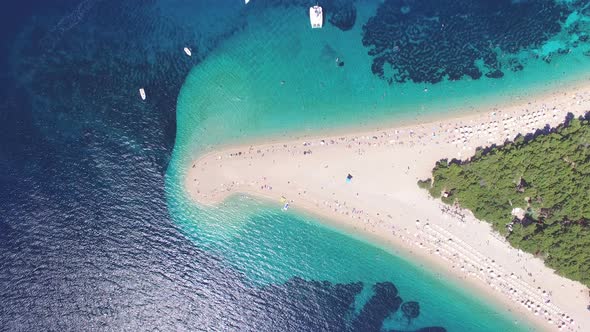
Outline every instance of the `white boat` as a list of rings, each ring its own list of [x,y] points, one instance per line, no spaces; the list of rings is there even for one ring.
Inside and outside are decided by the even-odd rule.
[[[192,56],[192,52],[191,52],[190,48],[186,47],[184,47],[184,51],[188,56]]]
[[[146,100],[146,94],[144,89],[142,88],[140,88],[139,91],[140,95],[142,99],[142,100]]]
[[[323,12],[322,7],[321,7],[317,5],[316,6],[310,7],[309,12],[311,27],[314,28],[322,28],[323,24]]]
[[[283,207],[283,211],[287,211],[289,208],[289,203],[285,203]]]
[[[250,0],[245,0],[245,4],[248,4]]]

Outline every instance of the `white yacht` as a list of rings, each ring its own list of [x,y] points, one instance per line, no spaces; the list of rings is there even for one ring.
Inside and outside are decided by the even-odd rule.
[[[248,4],[250,0],[245,0],[245,4]]]
[[[323,24],[323,13],[322,9],[319,5],[315,5],[317,6],[310,7],[309,11],[311,26],[313,28],[322,28]]]
[[[192,52],[191,52],[190,48],[186,47],[184,47],[184,51],[188,56],[192,56]]]
[[[140,88],[139,91],[140,95],[142,100],[146,100],[146,94],[144,88]]]

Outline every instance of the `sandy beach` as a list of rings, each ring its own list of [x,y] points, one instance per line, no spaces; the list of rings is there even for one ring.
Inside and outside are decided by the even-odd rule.
[[[513,248],[486,223],[475,219],[468,211],[451,208],[432,198],[416,184],[417,180],[428,178],[436,161],[445,158],[465,159],[471,156],[477,147],[501,143],[516,136],[561,123],[568,112],[579,115],[590,109],[590,84],[585,83],[576,87],[488,112],[455,117],[391,128],[336,135],[297,137],[274,143],[226,147],[203,155],[187,166],[185,189],[198,204],[213,205],[236,193],[248,194],[275,202],[278,210],[288,203],[287,214],[297,210],[315,214],[338,228],[366,236],[387,248],[394,248],[427,265],[436,273],[450,276],[495,301],[518,316],[527,318],[540,330],[586,331],[590,329],[590,312],[585,308],[590,302],[588,289],[581,284],[558,276],[539,259]]]

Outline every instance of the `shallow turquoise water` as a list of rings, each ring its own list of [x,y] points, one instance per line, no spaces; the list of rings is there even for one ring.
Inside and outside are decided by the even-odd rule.
[[[227,263],[244,273],[251,284],[261,286],[272,283],[284,283],[294,275],[309,280],[328,281],[334,283],[347,283],[362,282],[365,289],[357,298],[357,303],[362,305],[372,294],[370,287],[377,282],[390,281],[397,287],[404,301],[420,301],[421,315],[409,325],[398,311],[384,325],[391,328],[414,328],[441,325],[451,331],[497,331],[501,329],[509,331],[526,330],[525,323],[512,317],[501,309],[482,301],[459,286],[418,265],[412,263],[393,252],[376,247],[362,239],[341,232],[325,225],[313,217],[283,213],[278,207],[261,203],[246,197],[233,197],[217,211],[200,211],[189,202],[175,201],[170,204],[178,222],[197,245],[223,257]]]
[[[244,30],[227,40],[189,74],[179,96],[177,115],[178,130],[174,155],[167,174],[168,202],[173,217],[195,244],[223,256],[226,262],[244,273],[249,282],[256,285],[285,282],[295,276],[310,280],[324,280],[336,283],[363,282],[367,291],[357,298],[359,304],[370,294],[369,287],[376,282],[391,281],[399,288],[402,299],[419,301],[423,311],[410,327],[405,320],[395,315],[386,323],[386,327],[413,328],[434,325],[444,326],[450,331],[511,331],[528,329],[501,309],[478,298],[449,281],[439,279],[433,272],[419,267],[398,255],[324,225],[314,218],[282,213],[279,208],[244,197],[235,197],[218,208],[201,210],[187,199],[182,188],[183,172],[195,156],[218,145],[302,132],[362,125],[377,125],[422,116],[469,109],[479,105],[493,106],[497,103],[515,101],[580,79],[590,68],[590,60],[582,54],[587,48],[574,48],[568,55],[555,56],[549,64],[542,60],[577,37],[563,32],[536,49],[522,51],[516,55],[524,65],[523,71],[507,71],[502,79],[446,81],[437,84],[409,83],[390,85],[370,73],[371,59],[360,42],[361,27],[358,23],[351,31],[343,32],[328,25],[320,31],[309,29],[306,16],[290,7],[266,9],[260,12],[247,11],[244,16],[248,23]],[[363,22],[373,15],[378,1],[367,1],[358,6],[358,21]],[[587,18],[576,12],[564,25]],[[335,58],[345,61],[345,67],[336,66]]]
[[[248,25],[243,31],[226,41],[190,73],[179,96],[179,108],[188,108],[189,112],[178,111],[178,136],[179,141],[192,140],[192,149],[200,149],[208,145],[234,141],[242,137],[281,135],[288,131],[305,131],[346,126],[371,125],[402,118],[413,118],[420,115],[437,114],[459,109],[469,110],[478,105],[495,105],[500,97],[503,102],[512,101],[551,89],[568,81],[579,79],[590,69],[590,59],[583,54],[587,46],[576,47],[566,56],[554,57],[549,65],[542,59],[548,52],[564,46],[573,36],[560,34],[537,49],[524,51],[516,55],[524,65],[524,70],[515,72],[507,70],[503,79],[491,79],[484,77],[478,80],[443,81],[437,84],[410,83],[389,85],[371,73],[371,59],[361,41],[361,27],[358,23],[352,30],[344,32],[328,26],[320,31],[308,29],[307,18],[302,12],[288,8],[271,8],[258,13],[249,12],[246,18]],[[363,22],[375,12],[375,1],[368,1],[365,5],[359,6],[358,21]],[[346,62],[344,67],[336,67],[336,57]],[[582,20],[572,14],[573,20]]]

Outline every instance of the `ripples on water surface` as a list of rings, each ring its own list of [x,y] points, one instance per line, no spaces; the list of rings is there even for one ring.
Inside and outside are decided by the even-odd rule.
[[[360,25],[374,14],[378,1],[356,1],[357,21],[354,28],[344,33],[327,24],[323,35],[315,34],[310,43],[322,44],[327,37],[333,44],[306,53],[306,39],[300,44],[289,43],[299,30],[309,34],[305,14],[307,1],[253,0],[249,9],[239,1],[124,0],[48,1],[26,0],[4,5],[1,22],[0,163],[0,330],[360,330],[395,329],[413,330],[428,326],[440,326],[450,330],[515,330],[510,317],[396,256],[318,224],[313,218],[277,213],[275,208],[244,198],[235,198],[216,211],[202,211],[186,201],[179,184],[183,166],[196,150],[232,138],[328,125],[340,118],[359,119],[358,106],[363,102],[372,117],[393,115],[375,103],[380,96],[386,106],[399,100],[406,112],[425,86],[421,84],[390,85],[371,73],[371,61],[361,44]],[[311,60],[310,53],[331,66],[317,65],[324,86],[303,86],[297,91],[298,75],[285,82],[291,93],[270,94],[284,75],[295,74],[282,65],[294,51],[293,62]],[[559,49],[570,48],[583,34],[572,27],[561,39],[538,49],[553,56],[547,69],[568,63],[584,64],[582,58],[560,54]],[[503,81],[481,80],[473,91],[487,87],[510,90],[519,80],[509,69]],[[431,87],[430,100],[420,100],[426,105],[451,91],[461,91],[466,79],[452,86],[447,81]],[[336,112],[321,100],[327,95],[360,100]],[[398,308],[402,301],[418,301],[421,315],[414,319],[406,318]],[[179,104],[179,135],[176,142],[176,99],[187,74],[196,65]],[[195,80],[200,75],[225,78],[224,99],[211,92],[218,80]],[[302,109],[300,96],[312,90],[316,99]],[[342,69],[331,63],[340,51],[346,54]],[[138,97],[137,88],[145,87],[149,99],[143,103]],[[229,123],[216,132],[216,115]],[[235,88],[256,87],[255,92],[237,94]],[[326,8],[339,9],[340,1],[327,1]],[[578,16],[566,18],[574,28],[585,9]],[[191,45],[193,58],[186,57],[181,49]],[[346,93],[364,88],[370,90],[363,96]],[[524,61],[524,71],[542,63]],[[582,53],[585,43],[580,40],[573,53]],[[259,91],[270,91],[266,99],[257,98]],[[271,58],[275,69],[263,66]],[[235,74],[248,84],[230,79]],[[268,19],[264,34],[258,29]],[[550,77],[563,75],[554,68]],[[214,107],[201,107],[204,99]],[[216,109],[229,101],[232,107]],[[233,71],[220,66],[222,59]],[[277,113],[277,103],[284,107]]]

